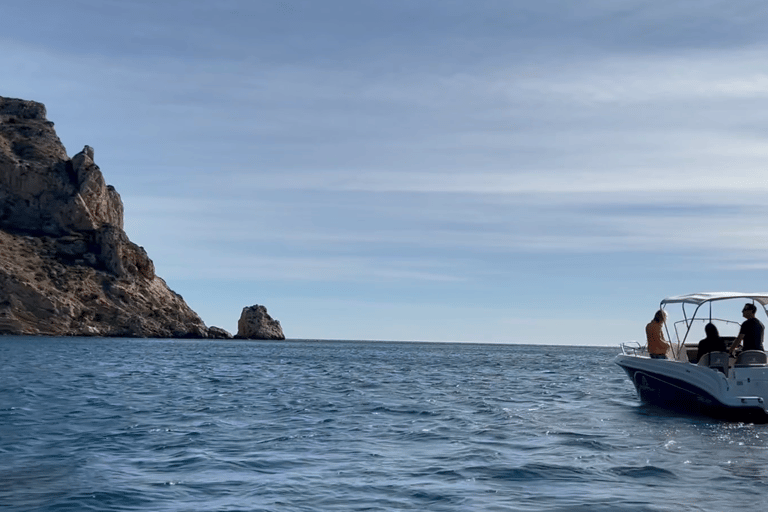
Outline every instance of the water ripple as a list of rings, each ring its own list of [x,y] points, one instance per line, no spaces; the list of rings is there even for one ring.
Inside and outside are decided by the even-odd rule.
[[[402,510],[575,511],[728,510],[739,496],[761,497],[768,488],[768,432],[765,426],[719,423],[703,418],[684,418],[641,405],[620,369],[611,362],[616,350],[602,348],[343,342],[261,342],[0,338],[0,509],[10,511],[219,511],[395,511]],[[759,500],[742,502],[739,510],[763,510]]]

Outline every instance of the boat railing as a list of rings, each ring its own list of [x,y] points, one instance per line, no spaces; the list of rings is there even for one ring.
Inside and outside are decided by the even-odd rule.
[[[646,347],[637,341],[630,341],[619,344],[623,355],[647,355]]]
[[[703,326],[708,323],[712,323],[718,326],[721,331],[721,337],[724,333],[723,328],[729,326],[738,331],[740,323],[735,321],[716,317],[698,318],[695,317],[677,321],[673,323],[674,338],[675,336],[677,346],[682,346],[685,342],[697,343],[699,340],[692,340],[688,339],[692,328],[696,325],[701,325],[703,334]]]

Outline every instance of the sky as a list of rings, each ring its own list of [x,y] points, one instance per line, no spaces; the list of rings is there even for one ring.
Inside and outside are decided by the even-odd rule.
[[[235,333],[242,308],[261,303],[280,322],[287,338],[554,344],[609,346],[643,338],[644,328],[665,296],[712,291],[767,291],[768,267],[768,13],[762,1],[666,0],[5,0],[0,5],[0,95],[43,102],[70,157],[89,144],[106,179],[123,198],[127,236],[147,250],[159,274],[207,323]]]

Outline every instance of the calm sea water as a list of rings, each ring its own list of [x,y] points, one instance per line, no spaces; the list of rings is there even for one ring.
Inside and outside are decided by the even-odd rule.
[[[606,348],[363,342],[254,342],[0,337],[0,509],[4,511],[385,511],[696,511],[765,510],[768,493],[768,426],[727,423],[675,415],[640,404],[629,381],[612,360],[618,350]]]

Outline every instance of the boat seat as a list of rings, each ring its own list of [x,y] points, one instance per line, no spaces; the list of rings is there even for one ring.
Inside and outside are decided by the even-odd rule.
[[[741,352],[737,358],[735,365],[737,367],[764,366],[768,363],[768,357],[765,352],[758,350],[747,350]]]
[[[729,363],[730,355],[726,352],[711,352],[702,357],[702,360],[706,360],[705,365],[710,368],[715,369],[720,371],[727,376],[728,375]]]

